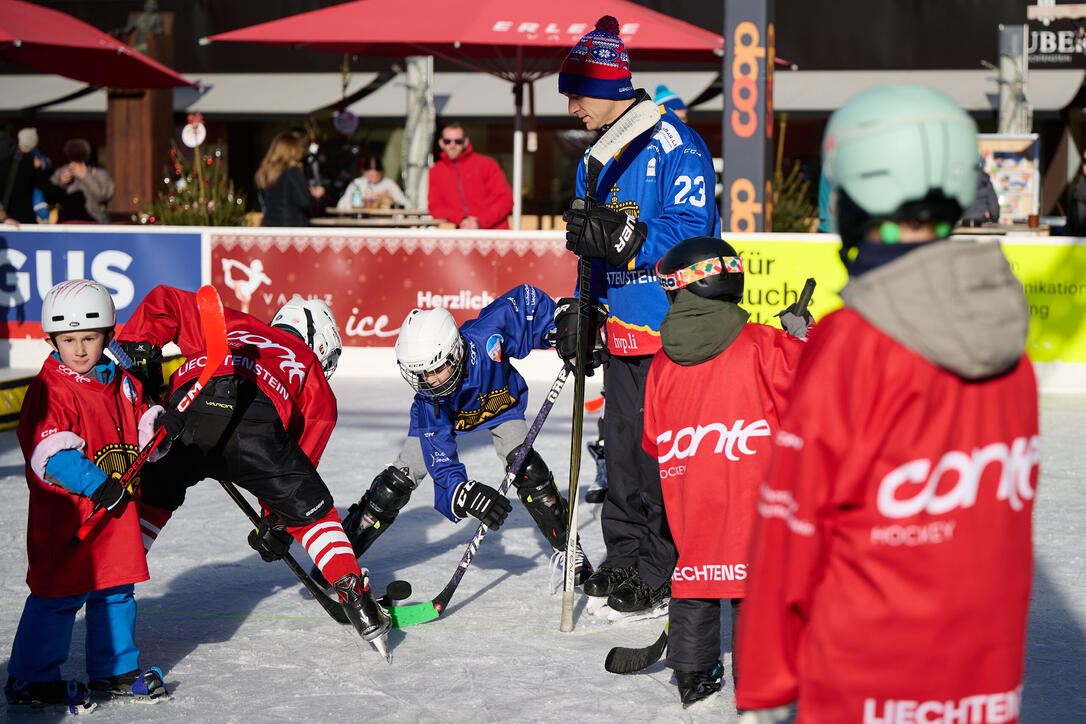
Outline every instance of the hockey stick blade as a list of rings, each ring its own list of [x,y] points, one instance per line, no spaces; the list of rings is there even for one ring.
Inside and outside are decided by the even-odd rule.
[[[631,674],[644,670],[660,659],[666,648],[668,637],[668,627],[665,623],[664,629],[656,641],[646,647],[638,648],[615,647],[610,650],[605,661],[605,668],[608,672],[616,674]]]

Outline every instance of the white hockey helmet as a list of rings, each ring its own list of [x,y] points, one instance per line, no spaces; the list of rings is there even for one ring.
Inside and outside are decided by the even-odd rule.
[[[48,334],[77,330],[112,329],[116,322],[116,311],[111,295],[103,285],[89,280],[80,279],[61,282],[50,289],[44,297],[42,309],[42,327],[44,332]]]
[[[271,326],[292,331],[307,343],[319,359],[326,378],[330,378],[336,369],[342,350],[342,343],[333,313],[324,301],[316,299],[304,299],[299,296],[295,296],[278,310],[272,321]]]
[[[442,307],[430,310],[413,309],[407,316],[400,328],[395,348],[398,363],[403,377],[420,394],[427,397],[438,398],[448,396],[456,390],[463,376],[463,342],[453,316]],[[449,377],[436,384],[427,383],[426,376],[440,371],[447,366],[449,370]]]

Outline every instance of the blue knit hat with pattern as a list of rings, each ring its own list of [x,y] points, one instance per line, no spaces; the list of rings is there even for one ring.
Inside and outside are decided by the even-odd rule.
[[[559,93],[615,100],[631,99],[635,96],[627,51],[619,35],[619,23],[614,17],[608,15],[600,18],[594,29],[584,36],[571,50],[561,67],[559,75]]]
[[[664,84],[659,84],[656,88],[654,96],[654,103],[664,106],[666,110],[674,111],[687,109],[685,105],[678,95],[671,90]]]

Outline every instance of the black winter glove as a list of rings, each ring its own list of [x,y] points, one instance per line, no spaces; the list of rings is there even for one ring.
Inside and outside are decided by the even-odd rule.
[[[782,327],[786,332],[792,336],[802,339],[806,338],[810,327],[814,324],[814,319],[808,310],[804,310],[802,315],[798,313],[797,306],[798,303],[794,303],[776,315],[778,317]]]
[[[576,356],[576,338],[579,321],[579,302],[577,298],[567,297],[558,299],[554,317],[555,329],[548,333],[548,339],[565,362],[572,364]],[[589,318],[594,324],[594,328],[590,331],[591,337],[585,359],[586,369],[589,374],[607,360],[608,353],[603,336],[603,332],[607,316],[607,309],[597,303],[594,310],[589,309]]]
[[[90,499],[110,513],[120,514],[131,497],[125,487],[120,484],[117,477],[109,477],[96,488],[91,495]]]
[[[183,414],[173,409],[167,409],[155,419],[154,428],[156,432],[160,427],[166,429],[166,435],[163,442],[169,442],[178,439],[183,432],[185,425],[185,418]]]
[[[164,386],[164,381],[162,377],[162,364],[163,360],[161,348],[157,345],[147,341],[121,342],[122,349],[127,353],[134,363],[134,367],[131,371],[141,382],[148,398],[157,400]]]
[[[563,219],[566,223],[566,247],[579,256],[590,258],[602,258],[616,268],[625,268],[636,255],[646,237],[647,229],[645,224],[626,214],[598,204],[586,209],[584,199],[576,198],[572,203],[570,209],[563,214]]]
[[[496,530],[502,525],[512,508],[508,500],[495,489],[485,484],[474,481],[468,481],[458,486],[454,495],[452,508],[455,515],[459,518],[464,518],[470,515],[478,519],[491,530]]]
[[[255,551],[259,553],[265,562],[273,562],[281,559],[289,550],[294,539],[283,524],[279,523],[277,519],[270,515],[266,515],[261,518],[259,527],[248,534],[248,543]]]

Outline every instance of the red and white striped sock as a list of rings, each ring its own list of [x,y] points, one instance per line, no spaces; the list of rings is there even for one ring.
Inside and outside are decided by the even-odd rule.
[[[172,516],[171,511],[140,503],[139,508],[140,525],[145,553],[149,551],[163,528]]]
[[[364,577],[336,510],[333,508],[321,519],[309,525],[297,527],[288,527],[288,532],[299,541],[320,570],[326,581],[332,583],[353,572],[362,582]]]

